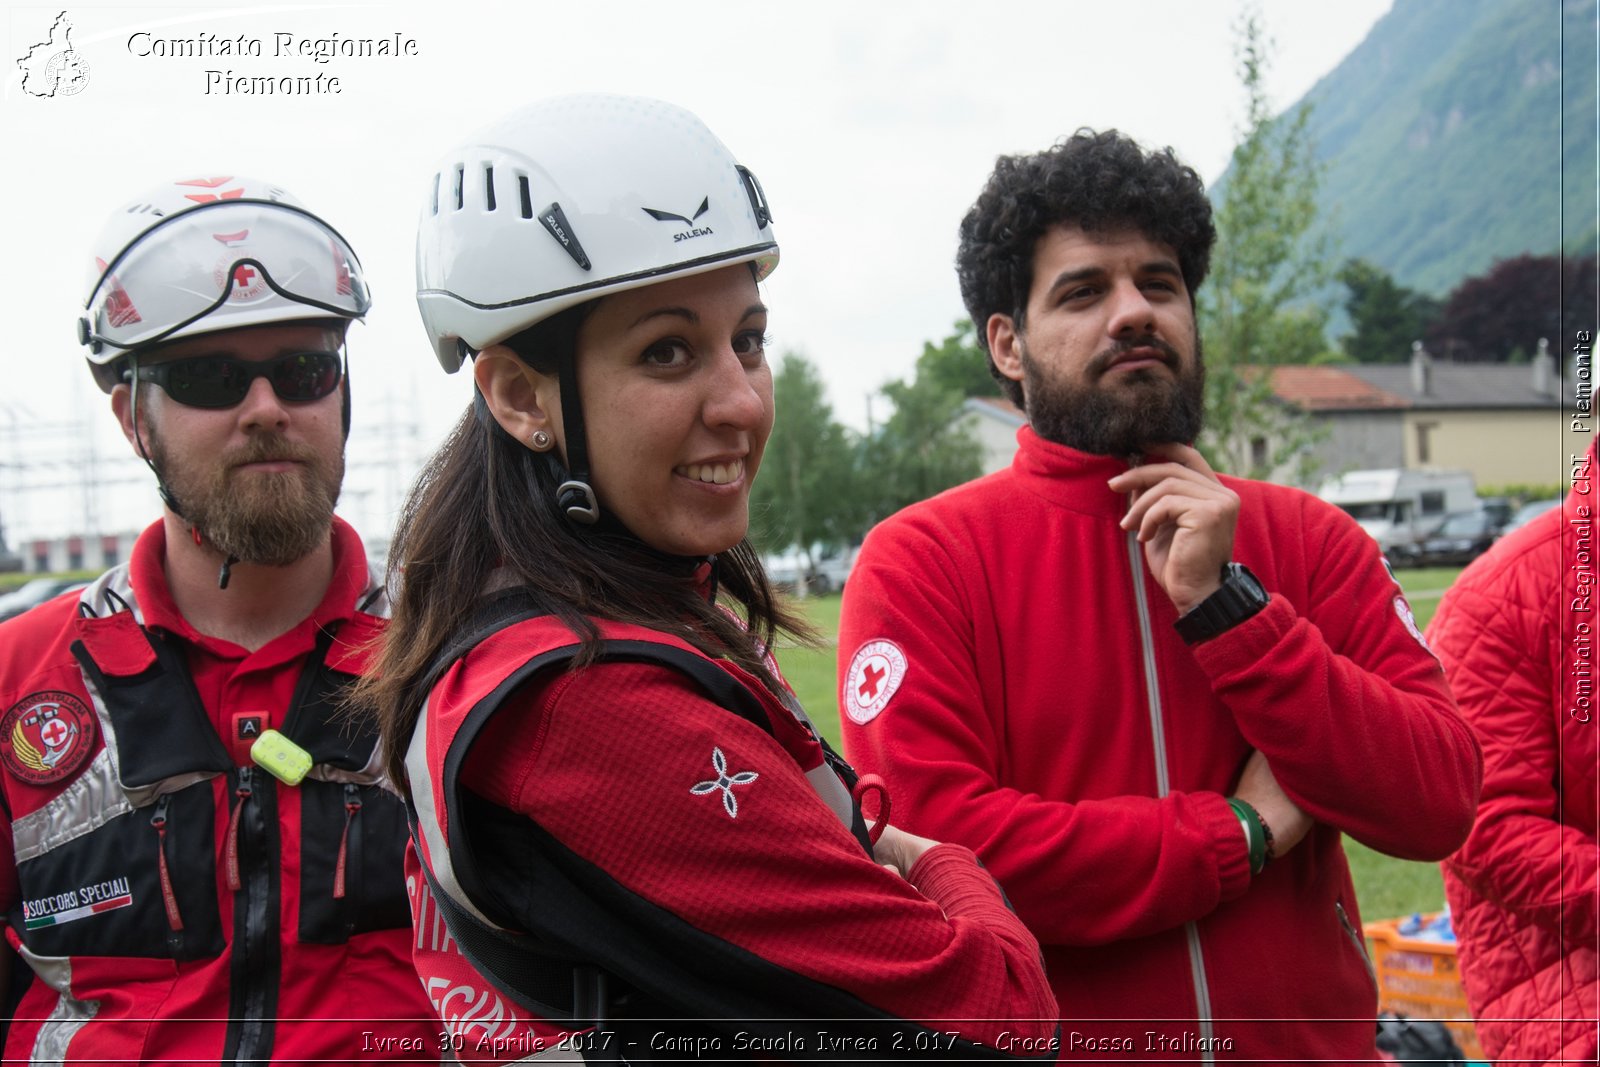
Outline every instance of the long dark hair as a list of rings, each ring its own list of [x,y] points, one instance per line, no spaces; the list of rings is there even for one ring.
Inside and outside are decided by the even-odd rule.
[[[396,594],[392,618],[374,665],[352,692],[351,705],[378,721],[390,780],[405,791],[404,757],[427,693],[422,691],[428,669],[448,641],[468,624],[492,587],[524,586],[583,642],[574,668],[592,661],[599,648],[595,618],[643,625],[677,636],[709,654],[731,659],[776,692],[780,686],[761,654],[782,632],[809,643],[814,632],[776,596],[748,539],[720,554],[716,563],[717,603],[708,599],[693,562],[656,552],[612,519],[587,528],[571,523],[556,505],[556,488],[567,477],[555,453],[537,453],[504,431],[478,396],[443,444],[422,470],[405,504],[391,544],[388,579]],[[574,361],[578,328],[593,302],[560,313],[505,342],[527,364],[547,375]],[[737,618],[718,604],[734,607]]]

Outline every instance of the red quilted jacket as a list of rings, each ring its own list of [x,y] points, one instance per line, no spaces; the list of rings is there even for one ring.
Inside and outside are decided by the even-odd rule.
[[[1594,447],[1573,465],[1572,492],[1561,507],[1508,536],[1462,574],[1442,602],[1428,635],[1446,668],[1461,711],[1476,729],[1484,754],[1484,782],[1476,825],[1465,845],[1444,864],[1444,883],[1456,925],[1464,984],[1483,1050],[1494,1061],[1595,1062],[1600,1011],[1600,891],[1597,887],[1597,806],[1600,796],[1600,710],[1593,680],[1597,645],[1595,524],[1600,505]]]

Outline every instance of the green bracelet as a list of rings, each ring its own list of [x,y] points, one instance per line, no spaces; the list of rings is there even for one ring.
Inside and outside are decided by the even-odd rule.
[[[1245,828],[1247,838],[1250,872],[1252,876],[1259,875],[1265,866],[1267,858],[1267,845],[1265,827],[1258,813],[1250,803],[1231,796],[1227,802]]]

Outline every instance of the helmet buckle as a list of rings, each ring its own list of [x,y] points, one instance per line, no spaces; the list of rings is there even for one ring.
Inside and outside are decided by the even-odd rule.
[[[585,481],[569,480],[560,485],[557,490],[557,501],[570,521],[583,525],[592,525],[599,520],[599,508],[592,489]]]

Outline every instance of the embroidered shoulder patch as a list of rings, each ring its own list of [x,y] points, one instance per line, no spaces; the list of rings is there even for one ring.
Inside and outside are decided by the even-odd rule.
[[[43,785],[64,779],[78,770],[87,759],[94,744],[96,733],[94,716],[82,699],[70,692],[44,691],[28,695],[9,709],[0,721],[0,761],[13,776],[28,784]]]
[[[1432,655],[1433,653],[1417,623],[1411,608],[1403,595],[1395,597],[1393,604],[1395,612],[1407,630],[1425,651]]]
[[[875,639],[862,645],[854,655],[845,679],[842,703],[849,718],[857,724],[866,725],[882,712],[903,681],[907,670],[907,660],[902,650],[893,642],[886,639]]]

